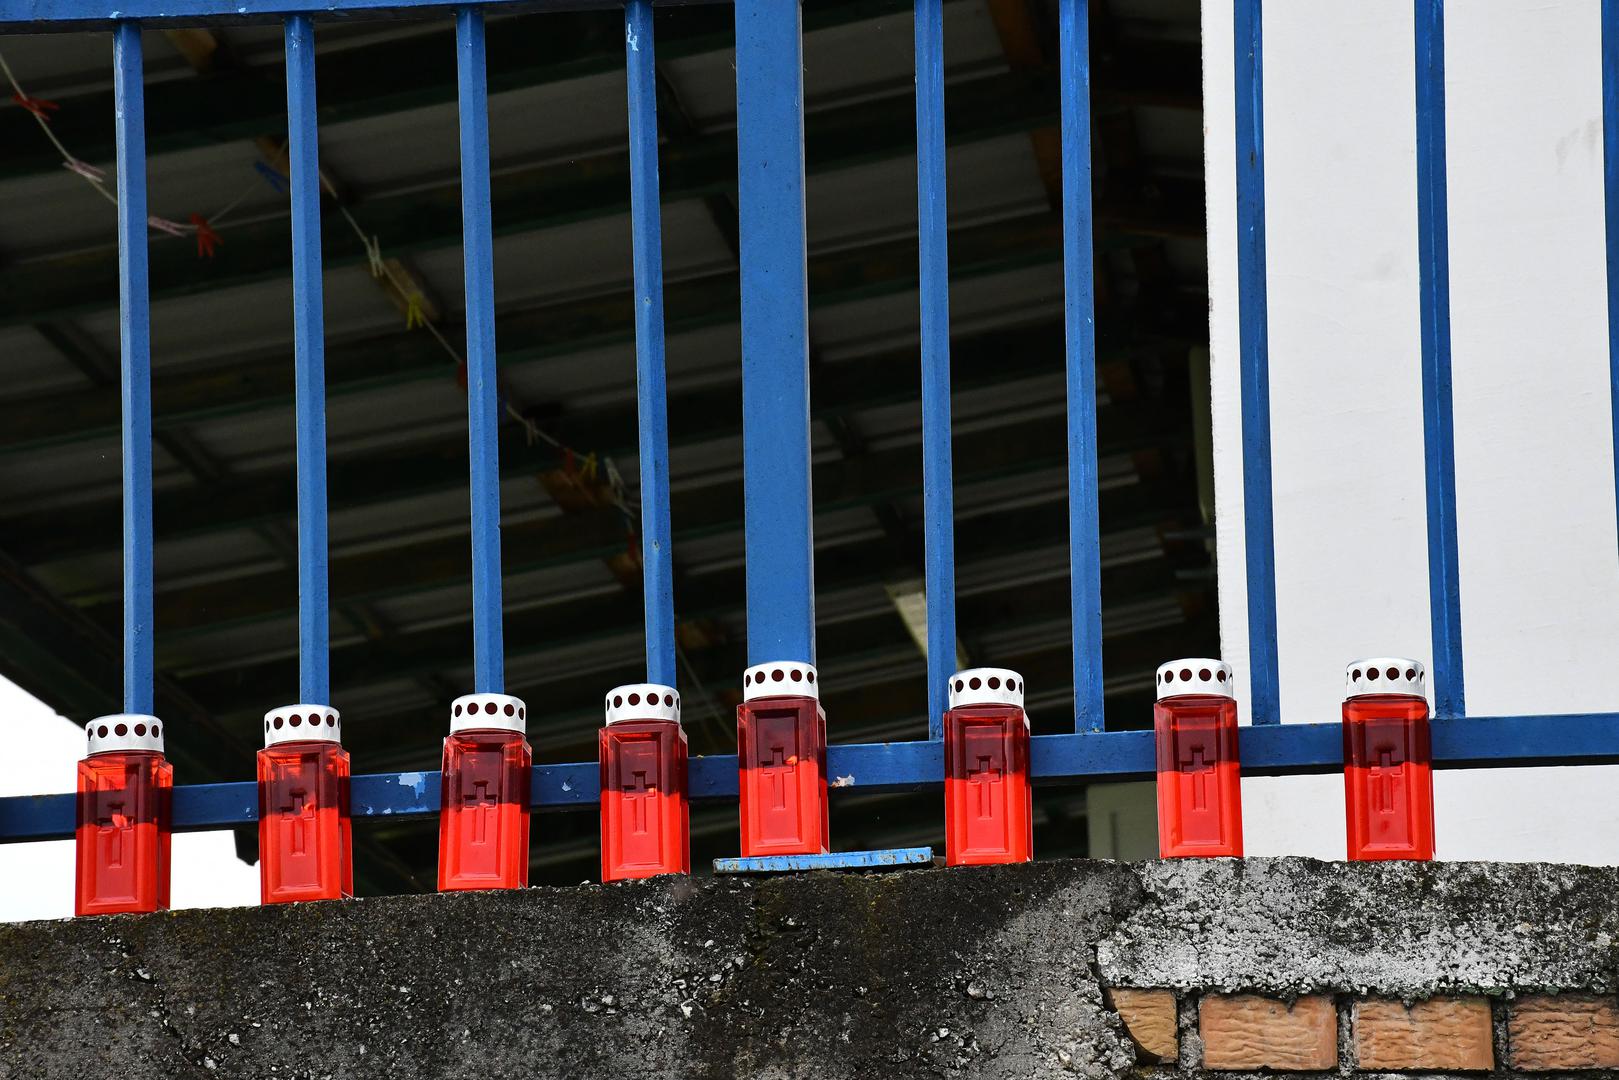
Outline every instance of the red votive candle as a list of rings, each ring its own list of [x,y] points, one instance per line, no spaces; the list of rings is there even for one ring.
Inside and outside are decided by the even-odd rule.
[[[741,854],[745,857],[827,853],[829,849],[825,716],[819,704],[817,675],[813,665],[792,660],[747,667],[744,677],[744,701],[738,708],[738,741]]]
[[[1218,659],[1188,658],[1167,663],[1157,668],[1154,716],[1160,856],[1164,857],[1242,856],[1243,852],[1237,713],[1231,667]]]
[[[1017,672],[998,668],[975,668],[951,675],[948,692],[949,708],[944,718],[946,831],[947,866],[1027,862],[1032,858],[1032,790],[1029,777],[1030,737],[1028,720],[1023,708],[1023,680]]]
[[[526,739],[526,705],[521,699],[507,695],[483,693],[463,696],[452,702],[450,732],[443,746],[438,883],[440,891],[526,888],[529,868],[531,748]]]
[[[165,760],[161,720],[149,715],[122,714],[97,718],[87,725],[88,753],[78,764],[76,830],[75,914],[80,915],[153,912],[170,907],[170,816],[173,769]]]
[[[1432,860],[1434,856],[1434,817],[1429,716],[1423,664],[1409,658],[1381,657],[1357,661],[1346,667],[1347,695],[1343,705],[1343,732],[1348,859],[1359,861],[1403,859]]]
[[[687,739],[682,727],[680,694],[672,687],[657,684],[631,684],[614,688],[605,698],[605,725],[598,734],[601,802],[601,875],[603,882],[690,872],[689,813],[687,794]]]
[[[343,898],[353,896],[352,849],[349,798],[350,760],[340,742],[341,728],[339,711],[325,705],[295,704],[271,711],[265,715],[265,747],[257,755],[260,821],[261,902],[265,904]]]

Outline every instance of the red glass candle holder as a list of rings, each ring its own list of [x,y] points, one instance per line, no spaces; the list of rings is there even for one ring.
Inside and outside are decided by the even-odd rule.
[[[299,704],[266,713],[265,748],[258,753],[257,770],[260,807],[260,856],[261,900],[262,904],[346,898],[353,895],[352,848],[349,796],[350,761],[340,742],[341,726],[338,712],[328,706]]]
[[[657,684],[631,684],[615,688],[606,697],[606,723],[599,735],[601,810],[601,874],[603,882],[690,872],[689,807],[687,796],[687,739],[680,722],[680,698],[675,688]]]
[[[173,769],[165,760],[161,722],[154,716],[126,714],[97,718],[87,726],[88,754],[78,765],[76,831],[75,914],[151,913],[169,908],[171,831],[170,821]]]
[[[1346,668],[1348,691],[1343,707],[1343,731],[1348,859],[1357,861],[1434,859],[1434,817],[1430,731],[1424,666],[1415,660],[1383,657],[1357,661]]]
[[[519,698],[501,694],[472,694],[452,702],[450,732],[443,745],[438,882],[439,891],[456,891],[523,888],[527,886],[529,869],[531,748],[526,739],[526,704]]]
[[[1023,680],[1017,672],[993,667],[960,671],[951,677],[948,692],[949,708],[944,718],[946,831],[946,862],[949,866],[1021,862],[1032,859],[1032,791],[1029,772],[1030,738],[1028,719],[1023,709]]]
[[[745,857],[825,853],[830,850],[827,793],[825,716],[819,704],[815,668],[807,663],[783,661],[749,667],[744,675],[744,701],[738,708],[738,741],[741,854]]]
[[[1157,700],[1154,711],[1159,839],[1161,857],[1241,856],[1243,851],[1237,714],[1231,668],[1217,659],[1189,658],[1162,665],[1156,673]]]

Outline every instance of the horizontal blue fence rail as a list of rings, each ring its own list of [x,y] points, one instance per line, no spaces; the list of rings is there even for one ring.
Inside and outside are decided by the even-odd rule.
[[[1619,762],[1619,713],[1436,719],[1430,724],[1434,761],[1440,767],[1460,767]],[[1145,778],[1154,774],[1154,734],[1150,731],[1114,731],[1037,736],[1032,739],[1031,769],[1037,781],[1048,783]],[[833,789],[869,792],[918,791],[943,787],[943,743],[929,741],[832,745],[828,751],[828,778]],[[1253,726],[1240,731],[1243,775],[1336,771],[1344,765],[1340,723]],[[351,812],[355,818],[429,816],[439,813],[439,774],[436,770],[357,775],[352,779]],[[258,820],[257,784],[240,782],[175,787],[172,825],[178,831],[199,831],[252,823]],[[73,835],[75,795],[70,793],[0,798],[0,842],[66,839]],[[533,773],[532,806],[545,810],[592,809],[599,799],[599,763],[590,761],[536,766]],[[689,760],[689,794],[693,800],[735,800],[739,787],[735,755],[708,755]]]
[[[0,0],[0,31],[21,32],[103,29],[115,21],[135,21],[158,28],[205,23],[282,22],[287,15],[306,15],[316,18],[375,18],[398,12],[452,11],[459,5],[439,0],[325,0],[321,2],[300,2],[296,0],[135,0],[130,4],[93,0]],[[612,0],[483,0],[477,7],[498,12],[502,7],[524,12],[611,9],[623,6]],[[720,0],[673,0],[677,3],[724,2]]]

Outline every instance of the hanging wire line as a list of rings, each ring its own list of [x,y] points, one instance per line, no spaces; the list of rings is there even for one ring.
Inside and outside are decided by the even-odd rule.
[[[0,67],[13,91],[13,101],[32,115],[37,124],[61,156],[63,167],[85,181],[111,205],[117,206],[117,197],[106,185],[105,171],[72,154],[60,140],[52,128],[46,113],[56,109],[55,103],[29,96],[0,52]],[[256,180],[243,188],[241,192],[211,217],[189,224],[172,221],[155,216],[149,217],[148,224],[154,231],[175,235],[197,234],[208,230],[209,226],[219,224],[242,203],[257,185]]]
[[[419,305],[420,289],[397,273],[382,256],[380,238],[367,233],[328,183],[325,191],[366,250],[372,277],[387,282],[407,305],[407,328],[425,328],[461,371],[465,368],[465,356]],[[284,175],[262,159],[256,165],[256,176],[231,200],[209,217],[193,214],[189,224],[150,215],[147,223],[153,231],[175,236],[196,235],[200,256],[211,256],[214,245],[223,242],[214,231],[267,179],[278,192],[286,192]],[[111,205],[119,203],[116,194],[108,188],[105,171],[73,155],[53,131],[47,114],[56,110],[57,103],[29,96],[1,52],[0,67],[12,89],[14,103],[28,111],[62,158],[63,167],[85,181]],[[528,445],[543,442],[562,454],[568,473],[573,473],[577,460],[586,462],[582,470],[592,482],[598,478],[597,454],[582,454],[549,433],[502,395],[501,402],[504,413],[523,427]],[[600,471],[604,473],[607,500],[623,514],[632,535],[638,522],[638,506],[628,498],[623,479],[611,458],[601,460]],[[285,154],[285,140],[278,145],[277,155]]]

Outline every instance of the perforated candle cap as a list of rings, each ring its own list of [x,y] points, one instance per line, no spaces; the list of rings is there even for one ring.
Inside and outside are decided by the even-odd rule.
[[[678,691],[666,684],[627,684],[613,688],[605,697],[605,721],[607,725],[636,720],[668,720],[679,724],[681,720],[681,703]]]
[[[467,730],[503,730],[526,734],[526,703],[521,699],[511,695],[488,693],[476,693],[459,697],[452,702],[450,728],[452,734]]]
[[[1346,698],[1374,694],[1394,694],[1427,697],[1425,665],[1415,659],[1394,657],[1375,657],[1355,661],[1346,666]]]
[[[292,704],[268,711],[264,717],[265,748],[283,743],[313,741],[341,742],[341,719],[339,711],[327,705],[305,704]]]
[[[982,704],[1005,704],[1023,708],[1024,686],[1022,677],[1018,672],[1008,669],[984,667],[958,671],[950,677],[948,689],[948,707],[953,709],[959,706]]]
[[[1182,695],[1209,694],[1236,698],[1232,670],[1229,664],[1215,658],[1183,658],[1160,665],[1156,673],[1155,690],[1158,699]]]
[[[163,724],[157,717],[144,714],[116,714],[96,718],[86,725],[88,749],[86,753],[91,755],[105,752],[141,750],[164,753]]]
[[[744,675],[744,702],[762,698],[794,696],[818,699],[818,679],[815,667],[806,663],[794,661],[779,661],[751,666],[746,669]]]

